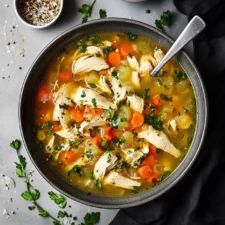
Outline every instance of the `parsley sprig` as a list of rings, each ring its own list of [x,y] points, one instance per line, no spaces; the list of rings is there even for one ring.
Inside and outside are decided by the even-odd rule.
[[[155,24],[158,29],[163,30],[164,28],[164,26],[170,26],[172,24],[172,20],[173,16],[171,12],[172,11],[166,10],[168,11],[164,11],[160,16],[160,19],[155,20]]]
[[[57,216],[57,217],[48,212],[45,208],[40,205],[38,201],[40,197],[40,191],[31,184],[29,178],[26,168],[27,164],[26,159],[23,155],[20,154],[21,141],[17,139],[11,142],[10,145],[11,148],[15,149],[18,157],[18,162],[15,162],[16,166],[16,174],[19,178],[23,178],[26,185],[26,189],[25,191],[21,193],[21,197],[25,200],[31,203],[31,205],[27,208],[32,211],[36,209],[38,213],[39,216],[42,217],[51,219],[53,224],[56,225],[62,225],[62,222],[58,219],[66,217],[64,216],[68,217],[68,213],[65,211],[59,210]],[[65,208],[67,204],[67,199],[66,201],[65,197],[60,194],[51,191],[49,192],[48,192],[50,199],[56,203],[61,209]],[[90,212],[92,213],[87,213],[84,217],[84,222],[80,224],[82,225],[95,225],[100,219],[100,213],[98,212]],[[74,221],[73,223],[72,221],[71,225],[75,225]]]
[[[96,0],[94,0],[91,5],[87,4],[83,4],[79,10],[78,10],[82,15],[83,16],[82,19],[82,23],[83,23],[87,22],[89,17],[91,16],[94,5],[96,2]]]

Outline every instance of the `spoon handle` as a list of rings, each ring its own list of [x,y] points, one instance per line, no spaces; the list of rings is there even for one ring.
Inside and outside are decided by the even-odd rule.
[[[166,63],[179,51],[190,41],[195,37],[204,29],[206,25],[204,21],[198,16],[194,16],[185,28],[177,39],[169,50],[163,58],[156,67],[152,70],[151,75],[154,76],[155,76]]]

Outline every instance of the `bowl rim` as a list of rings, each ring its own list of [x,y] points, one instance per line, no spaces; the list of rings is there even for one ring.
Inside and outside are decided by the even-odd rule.
[[[206,133],[208,121],[208,101],[206,91],[200,74],[197,68],[189,55],[183,50],[181,50],[182,53],[188,61],[190,65],[194,68],[201,87],[202,94],[202,98],[204,109],[204,119],[202,122],[202,132],[198,142],[198,146],[194,153],[193,157],[188,161],[188,163],[176,178],[171,178],[171,182],[165,182],[170,179],[170,175],[164,182],[156,186],[162,186],[161,190],[157,192],[152,196],[148,196],[147,198],[139,199],[135,201],[131,202],[125,202],[121,204],[117,203],[110,204],[98,203],[85,200],[72,195],[56,185],[56,184],[43,173],[36,163],[30,151],[25,139],[23,131],[22,119],[22,105],[23,95],[26,83],[28,79],[33,68],[38,60],[51,46],[59,39],[73,31],[86,26],[96,25],[100,23],[111,23],[115,22],[122,23],[128,23],[132,26],[133,24],[141,28],[145,28],[150,30],[156,33],[160,36],[167,40],[171,45],[174,41],[169,35],[165,34],[159,30],[152,26],[142,22],[125,18],[109,17],[111,18],[93,20],[86,23],[77,25],[70,28],[58,35],[45,46],[42,50],[37,56],[31,65],[27,73],[21,88],[19,99],[18,109],[19,127],[21,134],[23,143],[28,154],[32,162],[37,170],[46,181],[55,189],[59,192],[71,199],[89,206],[108,209],[118,209],[132,207],[136,206],[152,201],[166,192],[179,182],[188,171],[191,167],[196,159],[201,148],[203,143],[204,138]],[[184,158],[176,169],[171,173],[174,174],[180,166],[184,163]],[[192,143],[188,151],[192,148],[193,142]],[[196,135],[196,128],[193,141]],[[188,154],[184,157],[188,156]]]
[[[17,2],[20,0],[14,0],[14,10],[17,16],[22,23],[27,26],[31,28],[37,29],[41,29],[46,28],[50,26],[56,22],[58,20],[62,13],[64,2],[64,0],[59,0],[60,4],[59,12],[58,13],[54,18],[54,19],[49,22],[49,23],[42,25],[34,25],[26,21],[21,15],[17,6]]]

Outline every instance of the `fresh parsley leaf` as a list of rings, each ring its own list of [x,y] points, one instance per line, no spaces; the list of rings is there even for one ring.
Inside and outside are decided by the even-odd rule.
[[[37,203],[35,204],[38,211],[38,215],[42,217],[46,217],[44,218],[49,217],[49,213],[39,205]]]
[[[63,217],[68,216],[67,212],[60,210],[59,209],[57,216],[59,218],[65,218]]]
[[[99,43],[100,43],[100,37],[96,34],[92,34],[88,36],[87,40],[93,44],[95,45]]]
[[[160,97],[161,99],[167,101],[171,101],[171,97],[168,96],[162,93],[161,92]]]
[[[57,220],[53,220],[53,225],[62,225],[62,223],[61,222]],[[71,223],[71,225],[72,225],[72,224]]]
[[[103,52],[104,56],[106,56],[111,52],[115,50],[115,48],[111,46],[109,46],[104,48],[103,47]]]
[[[105,9],[101,9],[100,8],[99,13],[100,18],[104,19],[102,18],[107,18],[107,13]]]
[[[10,148],[11,147],[16,150],[19,150],[21,146],[21,141],[17,139],[13,140],[10,144]]]
[[[84,222],[80,224],[83,225],[94,225],[98,223],[100,219],[100,212],[93,212],[89,213],[85,213],[87,214],[84,216]]]
[[[175,76],[174,81],[177,82],[181,82],[179,81],[184,80],[188,77],[186,75],[183,71],[179,71],[175,70]]]
[[[82,42],[82,40],[79,40],[76,44],[76,48],[80,50],[80,52],[83,52],[81,53],[86,52],[87,48],[87,45]]]
[[[129,41],[135,41],[137,38],[138,37],[137,34],[131,33],[133,32],[129,32],[127,33]]]
[[[171,173],[170,171],[165,171],[161,177],[160,178],[159,182],[161,182],[167,178]]]
[[[140,94],[140,98],[141,97],[144,99],[148,99],[149,97],[149,90],[151,89],[145,89],[143,93]]]
[[[163,122],[160,116],[156,116],[149,114],[145,116],[145,123],[152,125],[154,129],[161,130],[163,129]]]
[[[124,142],[125,144],[125,140],[117,138],[118,139],[114,139],[116,140],[114,141],[118,148],[119,147],[120,148],[121,147]]]
[[[63,196],[52,191],[51,191],[49,192],[48,192],[50,199],[54,201],[57,205],[59,205],[60,208],[65,208],[67,204],[67,202],[64,196]]]
[[[87,4],[84,4],[80,7],[82,8],[78,8],[80,9],[77,11],[81,13],[83,17],[82,18],[82,23],[83,23],[87,22],[89,17],[91,16],[93,7],[94,7],[94,5],[96,2],[96,0],[94,0],[91,5]]]
[[[76,165],[68,172],[68,175],[72,174],[70,173],[72,172],[76,173],[78,176],[82,176],[83,175],[83,171],[82,171],[80,166]]]
[[[173,19],[172,13],[168,10],[166,11],[165,11],[161,14],[160,19],[155,20],[155,24],[157,28],[163,30],[164,26],[170,26],[172,23],[172,17]]]
[[[95,98],[94,98],[91,100],[94,107],[96,108],[97,107],[97,103]]]
[[[22,198],[27,201],[32,201],[33,199],[33,198],[30,192],[26,191],[24,191],[21,195]]]

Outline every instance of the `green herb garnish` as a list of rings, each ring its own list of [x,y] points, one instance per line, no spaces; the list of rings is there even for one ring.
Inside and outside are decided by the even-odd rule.
[[[86,97],[86,94],[84,90],[82,90],[81,97],[82,98]]]
[[[152,125],[153,128],[158,130],[162,130],[163,128],[163,122],[160,116],[156,116],[149,114],[145,116],[145,123]]]
[[[144,99],[148,99],[149,97],[149,90],[151,89],[145,89],[144,92],[139,95],[141,97]]]
[[[96,108],[97,106],[97,102],[95,98],[94,98],[91,100],[94,107]]]
[[[10,148],[11,147],[16,150],[19,150],[21,146],[21,141],[17,139],[13,140],[10,144]]]
[[[179,71],[175,70],[175,76],[174,81],[177,82],[182,81],[180,80],[185,80],[187,76],[186,75],[183,71]]]
[[[161,177],[160,178],[159,182],[161,182],[167,178],[171,173],[170,171],[165,171]]]
[[[133,32],[129,32],[127,33],[129,41],[135,41],[137,38],[138,37],[137,34],[131,33]]]
[[[84,53],[84,51],[85,53],[87,49],[87,45],[82,42],[82,40],[79,40],[76,44],[76,48],[80,50],[80,52]]]
[[[105,56],[106,56],[111,52],[115,50],[115,48],[111,46],[107,46],[109,47],[105,47],[103,50],[104,57]]]
[[[65,198],[65,197],[60,194],[56,193],[52,191],[51,191],[49,192],[48,192],[50,199],[54,201],[60,208],[65,208],[67,204],[67,202]]]
[[[79,176],[82,176],[83,174],[83,173],[80,166],[77,165],[73,166],[73,167],[68,173],[68,175],[72,174],[70,173],[73,172]]]
[[[79,8],[78,13],[79,11],[82,15],[82,23],[83,23],[87,22],[89,17],[91,16],[94,5],[96,2],[96,0],[94,0],[91,5],[87,4],[84,4],[80,7],[82,8]]]
[[[107,18],[107,13],[105,9],[101,9],[100,8],[99,13],[100,18],[104,19],[102,18]]]
[[[173,17],[171,12],[168,10],[166,11],[164,11],[161,15],[159,20],[155,20],[155,24],[157,28],[163,30],[164,28],[164,26],[170,26],[172,23],[172,17]]]
[[[89,35],[87,39],[88,41],[95,45],[99,43],[100,43],[100,37],[96,34],[91,34],[93,35]]]
[[[84,217],[84,222],[81,223],[81,225],[94,225],[98,223],[100,219],[100,212],[90,212],[92,213],[87,213]]]
[[[160,97],[161,99],[167,101],[171,101],[171,97],[168,96],[162,93],[161,92]]]

